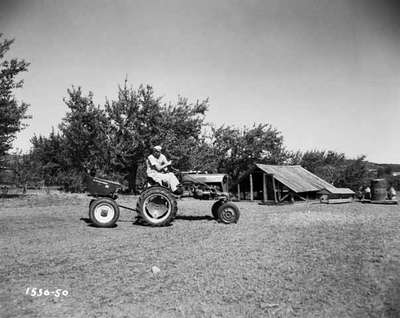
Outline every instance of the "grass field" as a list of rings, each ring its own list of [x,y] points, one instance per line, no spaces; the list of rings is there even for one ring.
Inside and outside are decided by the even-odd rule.
[[[241,218],[237,225],[221,225],[211,218],[210,208],[213,201],[183,200],[179,202],[179,216],[170,227],[154,228],[133,224],[134,219],[130,211],[122,210],[118,226],[110,229],[93,228],[87,221],[89,199],[83,195],[41,194],[20,198],[0,199],[0,317],[294,317],[400,317],[400,206],[371,205],[356,203],[342,205],[298,204],[287,206],[261,206],[256,203],[240,202]],[[26,296],[27,287],[54,291],[59,289],[68,291],[68,296]],[[136,198],[122,197],[120,203],[135,206]],[[152,274],[151,267],[156,265],[161,271],[157,274]]]

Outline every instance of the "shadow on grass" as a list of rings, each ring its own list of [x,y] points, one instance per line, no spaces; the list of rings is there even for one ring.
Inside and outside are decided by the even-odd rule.
[[[80,220],[86,223],[88,227],[101,228],[92,223],[90,219],[88,218],[82,218],[84,217],[80,218]],[[114,228],[118,226],[117,224],[112,225],[114,226],[108,227],[109,228]]]
[[[83,217],[79,219],[82,221],[83,221],[88,224],[91,224],[91,222],[89,218],[83,218]]]
[[[0,198],[8,199],[11,198],[24,197],[27,195],[23,194],[0,194]]]
[[[181,215],[176,215],[175,220],[197,221],[205,221],[203,220],[209,221],[213,221],[214,219],[213,217],[208,215],[200,216],[193,216]],[[133,225],[148,227],[152,227],[151,226],[140,218],[136,218],[134,222],[133,221]],[[173,225],[172,222],[171,223],[167,225],[163,225],[162,227],[168,227]],[[129,221],[124,221],[127,222]]]
[[[205,220],[210,221],[215,220],[212,216],[208,215],[198,216],[178,215],[177,214],[176,219],[181,220],[194,221],[198,221]]]
[[[140,218],[136,218],[136,219],[133,223],[133,225],[148,227],[152,227],[152,226],[148,224],[141,219]],[[172,226],[172,223],[171,223],[167,225],[164,225],[162,226],[163,228]],[[158,228],[156,227],[155,227],[153,228]]]
[[[132,221],[132,219],[126,220],[128,219],[118,219],[118,221],[116,222],[121,223],[131,223]]]

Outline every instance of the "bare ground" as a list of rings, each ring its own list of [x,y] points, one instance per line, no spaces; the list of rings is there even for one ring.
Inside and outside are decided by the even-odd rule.
[[[153,228],[133,224],[134,218],[130,211],[123,210],[117,227],[109,229],[94,228],[87,221],[89,198],[83,195],[37,194],[18,198],[0,199],[0,317],[400,317],[400,206],[363,205],[359,203],[340,205],[298,204],[287,206],[261,206],[256,203],[240,202],[241,218],[237,225],[224,225],[212,220],[210,210],[213,201],[183,200],[179,202],[179,215],[171,227]],[[65,297],[25,295],[27,287],[54,290],[67,290],[70,294]],[[124,197],[117,201],[135,207],[136,197]],[[155,276],[151,271],[153,265],[162,270]]]

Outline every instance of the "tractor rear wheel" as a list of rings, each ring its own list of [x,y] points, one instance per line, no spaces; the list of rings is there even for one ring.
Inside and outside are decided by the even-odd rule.
[[[237,223],[239,219],[240,215],[240,213],[239,209],[234,203],[230,202],[227,202],[223,204],[218,208],[218,220],[226,224]]]
[[[214,218],[214,219],[218,220],[219,216],[218,215],[218,210],[222,205],[225,202],[221,200],[219,200],[217,201],[213,204],[211,209],[212,215]]]
[[[117,203],[113,200],[109,198],[102,198],[91,202],[89,208],[89,217],[92,223],[98,227],[110,227],[114,226],[117,221],[119,217],[120,212]]]
[[[171,192],[167,189],[163,187],[159,186],[155,186],[149,188],[142,192],[138,200],[137,205],[137,209],[139,217],[142,221],[148,225],[160,227],[161,226],[167,226],[173,221],[176,216],[177,210],[177,203],[176,199]]]
[[[92,205],[96,200],[97,199],[91,199],[90,203],[89,204],[89,214],[88,215],[89,219],[91,219],[90,212]]]

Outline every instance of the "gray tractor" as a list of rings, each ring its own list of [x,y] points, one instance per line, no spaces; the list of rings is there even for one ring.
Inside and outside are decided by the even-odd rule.
[[[177,196],[172,193],[170,189],[166,186],[153,183],[149,183],[146,187],[140,194],[135,208],[119,205],[116,201],[118,197],[117,192],[122,189],[122,185],[116,182],[111,181],[95,177],[88,177],[87,190],[92,198],[89,205],[89,217],[92,223],[98,227],[113,227],[118,220],[121,208],[127,209],[137,213],[137,219],[144,224],[157,227],[169,225],[176,217],[178,208],[177,201]],[[202,189],[203,194],[205,190],[215,201],[211,209],[212,216],[218,221],[226,224],[237,223],[240,216],[239,208],[235,204],[230,201],[228,193],[219,191],[214,187],[209,187],[205,184],[193,178],[191,181],[194,189]],[[187,177],[184,184],[189,185]],[[194,198],[201,198],[194,196]]]

